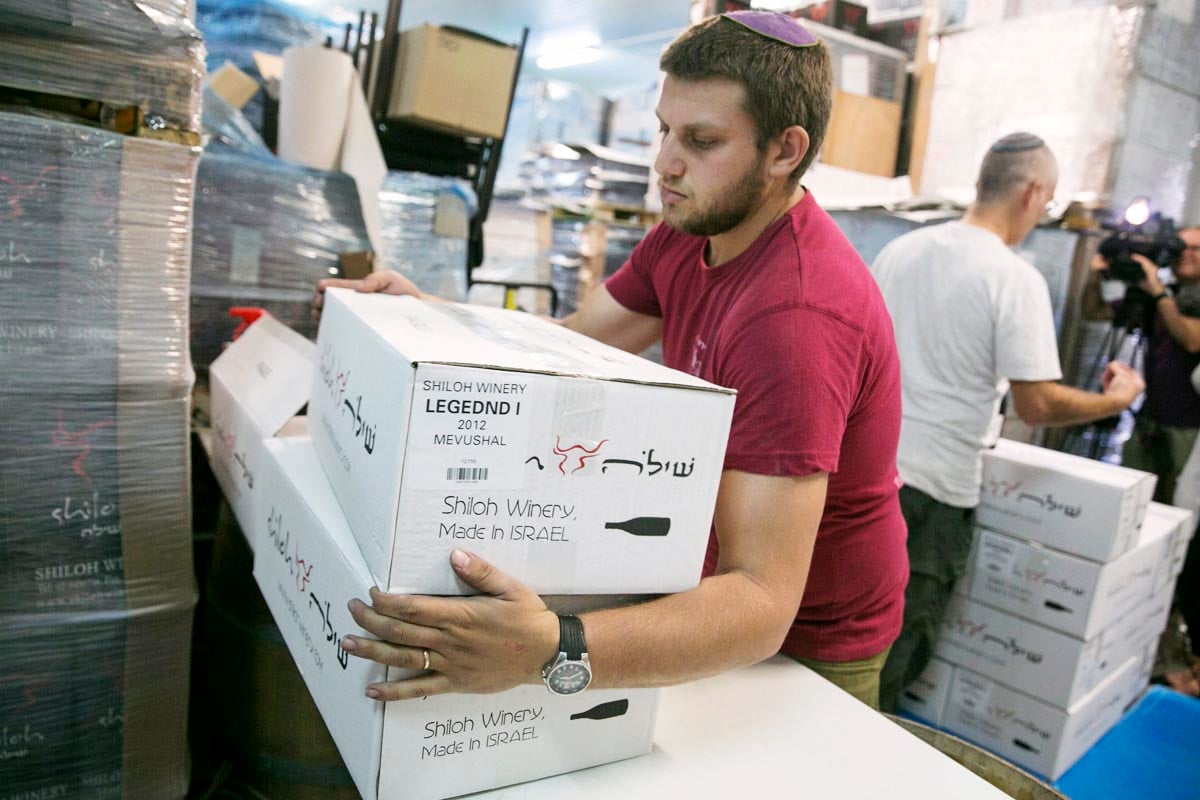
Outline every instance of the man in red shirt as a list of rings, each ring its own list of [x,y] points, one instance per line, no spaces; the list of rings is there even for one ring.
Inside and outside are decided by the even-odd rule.
[[[470,554],[456,552],[450,561],[462,578],[485,594],[465,600],[372,594],[372,606],[353,602],[354,619],[385,642],[346,636],[346,650],[394,666],[432,670],[418,678],[368,687],[368,695],[390,700],[447,692],[497,691],[536,680],[558,653],[586,647],[594,687],[667,686],[754,663],[783,650],[869,704],[877,705],[879,670],[900,628],[908,568],[895,462],[900,422],[899,368],[890,319],[869,271],[836,226],[799,182],[821,145],[832,101],[829,51],[795,20],[769,12],[739,12],[705,20],[682,34],[661,57],[666,77],[658,109],[663,139],[657,161],[666,224],[653,229],[620,270],[563,324],[634,353],[662,339],[665,364],[738,391],[704,579],[695,589],[636,606],[584,614],[581,630],[568,631],[528,588]],[[361,290],[420,295],[416,287],[395,273],[379,273],[356,285]]]

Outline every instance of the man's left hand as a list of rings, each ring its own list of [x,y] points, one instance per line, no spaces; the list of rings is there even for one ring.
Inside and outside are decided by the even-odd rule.
[[[559,633],[557,617],[533,591],[476,555],[455,550],[450,563],[461,580],[484,594],[467,597],[436,597],[388,594],[372,588],[370,606],[357,599],[349,601],[349,609],[356,622],[379,640],[356,636],[344,636],[340,645],[350,654],[406,670],[423,670],[427,651],[429,671],[407,679],[374,684],[367,687],[367,696],[386,701],[406,699],[446,693],[493,693],[540,680],[541,670],[557,650]]]

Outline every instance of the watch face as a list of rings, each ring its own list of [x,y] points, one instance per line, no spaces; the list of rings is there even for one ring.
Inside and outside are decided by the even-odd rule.
[[[575,661],[568,661],[558,665],[552,669],[546,679],[547,685],[554,693],[565,695],[573,694],[584,690],[590,682],[592,676],[590,670],[584,663]]]

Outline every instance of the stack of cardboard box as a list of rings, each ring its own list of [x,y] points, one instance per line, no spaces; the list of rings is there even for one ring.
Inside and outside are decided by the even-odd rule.
[[[192,375],[187,353],[187,298],[194,177],[198,148],[139,136],[150,121],[192,135],[203,49],[194,27],[162,1],[153,13],[133,3],[50,4],[0,1],[0,87],[21,101],[0,112],[0,432],[0,726],[0,784],[6,797],[119,796],[150,798],[182,797],[187,787],[186,730],[191,621],[195,602],[189,488],[188,412]],[[125,107],[136,108],[125,125],[121,121]]]
[[[983,484],[975,537],[968,568],[945,615],[934,662],[902,696],[901,709],[985,747],[1036,773],[1055,780],[1106,732],[1147,685],[1159,636],[1165,628],[1175,582],[1195,522],[1190,512],[1149,502],[1156,482],[1153,475],[1003,440],[984,457]]]
[[[505,785],[641,754],[651,749],[658,690],[595,690],[560,697],[535,684],[492,695],[448,695],[385,704],[365,697],[367,684],[414,675],[347,655],[338,645],[345,634],[362,635],[346,607],[351,598],[367,599],[372,585],[391,592],[437,595],[470,594],[448,564],[455,548],[474,552],[541,594],[554,611],[575,613],[690,588],[698,583],[712,518],[734,399],[732,393],[520,313],[334,290],[326,294],[308,403],[307,436],[278,436],[275,429],[294,409],[295,397],[264,426],[247,462],[255,471],[247,532],[255,552],[254,574],[310,691],[363,797],[429,800]],[[213,365],[214,386],[225,379],[224,361],[258,363],[257,375],[275,375],[278,360],[250,340],[261,320]],[[254,407],[238,382],[229,395],[213,391],[214,416]]]

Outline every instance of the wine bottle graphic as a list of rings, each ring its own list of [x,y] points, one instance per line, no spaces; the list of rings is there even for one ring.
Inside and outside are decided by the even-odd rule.
[[[663,517],[635,517],[621,522],[609,522],[605,524],[605,528],[611,530],[620,530],[634,536],[667,536],[671,526],[671,519]]]
[[[602,703],[570,716],[571,720],[587,719],[592,720],[603,720],[621,716],[628,712],[629,699],[622,699]]]
[[[1052,610],[1069,613],[1073,613],[1072,609],[1068,607],[1051,600],[1044,600],[1044,606]]]
[[[1040,750],[1022,739],[1015,738],[1012,740],[1013,744],[1025,750],[1036,754],[1041,752]]]

